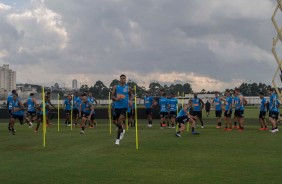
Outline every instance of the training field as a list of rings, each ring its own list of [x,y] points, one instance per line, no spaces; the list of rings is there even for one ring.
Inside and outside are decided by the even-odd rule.
[[[148,128],[145,120],[139,120],[139,150],[135,150],[135,128],[129,128],[119,146],[114,145],[116,135],[114,126],[111,136],[109,132],[108,120],[98,120],[98,127],[94,129],[86,129],[86,135],[79,135],[80,128],[75,128],[71,131],[69,126],[61,125],[59,134],[55,124],[47,128],[46,141],[46,148],[43,149],[42,132],[35,133],[25,125],[16,124],[16,135],[11,135],[7,128],[7,120],[0,120],[0,152],[1,156],[0,179],[2,184],[13,183],[42,183],[83,183],[112,183],[117,184],[126,183],[159,184],[170,183],[255,183],[281,183],[282,179],[282,131],[274,134],[267,131],[258,131],[257,109],[248,109],[245,116],[250,118],[246,119],[246,129],[243,133],[236,130],[227,133],[222,129],[215,129],[215,119],[212,111],[212,117],[205,118],[206,125],[204,130],[197,127],[197,131],[201,132],[200,136],[185,132],[180,139],[174,136],[175,129],[166,129],[160,130],[157,120],[153,121],[154,127]]]

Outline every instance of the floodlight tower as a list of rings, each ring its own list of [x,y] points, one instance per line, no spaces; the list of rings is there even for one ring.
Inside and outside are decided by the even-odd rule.
[[[280,92],[275,81],[276,78],[279,72],[280,79],[282,83],[282,60],[278,55],[276,51],[276,46],[279,40],[282,44],[282,25],[280,28],[278,25],[275,19],[275,17],[277,13],[278,12],[282,14],[282,0],[277,0],[277,4],[275,9],[274,11],[271,19],[276,30],[277,34],[276,38],[273,38],[273,41],[272,52],[276,61],[278,66],[277,67],[276,71],[274,74],[272,81],[274,87],[279,97],[279,100],[282,101],[281,93]]]

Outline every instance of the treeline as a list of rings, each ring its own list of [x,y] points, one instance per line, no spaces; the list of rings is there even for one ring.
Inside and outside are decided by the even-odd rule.
[[[174,91],[177,95],[178,91],[181,96],[184,92],[186,94],[193,93],[193,91],[190,84],[188,83],[181,84],[161,85],[160,83],[156,82],[151,82],[149,85],[148,89],[143,86],[139,86],[135,81],[129,80],[128,80],[127,84],[133,89],[135,85],[136,86],[137,92],[137,96],[139,97],[143,97],[146,90],[147,91],[148,90],[153,96],[157,96],[159,93],[158,94],[159,89],[163,89],[168,94]],[[98,80],[93,86],[89,86],[86,84],[82,85],[80,89],[79,88],[79,92],[83,92],[88,91],[92,92],[95,97],[99,99],[107,99],[110,92],[113,86],[118,84],[119,80],[115,79],[110,83],[109,87],[105,85],[102,81]],[[239,87],[237,86],[233,86],[239,88],[244,96],[258,96],[260,92],[267,94],[267,89],[272,86],[260,83],[259,84],[255,83],[247,84],[249,83],[242,83]],[[216,91],[207,91],[204,89],[197,93],[208,94],[212,94]]]

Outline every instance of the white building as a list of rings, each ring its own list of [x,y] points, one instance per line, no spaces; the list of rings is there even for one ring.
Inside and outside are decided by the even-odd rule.
[[[10,92],[14,89],[16,89],[16,71],[11,71],[13,70],[9,69],[9,65],[7,64],[8,65],[3,65],[3,67],[0,67],[0,93],[4,94],[2,93]]]
[[[73,79],[72,82],[72,89],[78,89],[78,81],[75,79]]]

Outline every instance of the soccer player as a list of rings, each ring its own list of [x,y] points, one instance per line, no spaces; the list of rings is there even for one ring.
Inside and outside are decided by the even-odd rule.
[[[220,129],[222,125],[221,121],[222,111],[222,98],[220,97],[218,92],[215,92],[215,98],[213,100],[213,102],[212,102],[215,109],[215,113],[217,121],[217,126],[216,128]]]
[[[237,121],[239,124],[239,115],[240,107],[238,94],[235,94],[235,91],[233,97],[232,95],[232,100],[233,100],[232,104],[235,108],[233,120],[234,120],[234,124],[233,129],[236,129],[240,127],[238,126],[237,128]]]
[[[175,123],[176,123],[175,119],[177,115],[177,111],[178,101],[175,97],[175,94],[173,93],[171,93],[171,97],[168,101],[169,105],[169,117],[171,124],[171,128],[175,128]]]
[[[73,114],[74,124],[76,127],[78,123],[79,113],[79,109],[78,111],[81,102],[80,98],[78,94],[79,93],[75,93],[75,94],[73,98]]]
[[[66,118],[65,120],[65,124],[68,124],[66,125],[71,126],[70,117],[72,106],[72,98],[70,94],[68,94],[68,95],[64,102],[65,118]]]
[[[120,144],[120,140],[123,139],[124,134],[125,132],[123,129],[123,123],[125,119],[126,115],[126,112],[129,105],[132,105],[132,103],[129,99],[131,95],[130,91],[130,87],[126,84],[126,77],[123,73],[121,76],[120,74],[120,79],[119,84],[114,86],[113,89],[111,97],[114,102],[115,102],[115,110],[116,116],[118,120],[117,125],[118,123],[117,138],[115,144],[118,145]]]
[[[43,123],[43,114],[44,116],[43,109],[43,101],[39,106],[38,104],[37,110],[38,108],[37,115],[37,125],[34,131],[36,133],[37,133],[40,126],[40,123]],[[49,102],[45,99],[45,110],[46,124],[47,122],[48,112],[50,108],[50,106]]]
[[[237,118],[238,116],[239,129],[237,130],[242,131],[244,130],[244,108],[247,103],[247,101],[244,97],[240,92],[240,89],[239,88],[235,88],[234,93],[236,97],[237,95],[238,99],[238,104],[235,105],[235,107],[238,111]]]
[[[111,113],[112,116],[113,124],[118,127],[116,114],[115,111],[115,104],[113,101],[111,104],[111,111],[112,115]]]
[[[210,113],[211,105],[208,99],[207,102],[205,104],[205,108],[207,116],[208,117]]]
[[[30,93],[30,95],[24,104],[27,106],[27,117],[25,119],[28,124],[29,122],[29,124],[30,129],[33,125],[33,123],[36,119],[36,109],[37,105],[36,100],[34,97],[34,93]]]
[[[81,125],[81,129],[80,133],[83,134],[85,134],[85,128],[87,121],[91,121],[91,116],[93,115],[94,111],[94,106],[88,99],[87,94],[83,94],[82,97],[82,102],[80,106],[80,111],[79,116],[82,117]]]
[[[11,121],[12,112],[11,114],[12,108],[12,106],[13,102],[12,104],[13,99],[13,95],[16,94],[16,90],[12,90],[12,94],[8,96],[7,101],[7,107],[9,115],[10,119],[9,117],[8,130],[11,131],[10,127]]]
[[[94,111],[91,117],[91,121],[88,123],[90,123],[90,127],[88,128],[92,128],[96,127],[97,124],[95,118],[95,109],[98,103],[97,102],[97,101],[93,96],[92,92],[88,92],[88,101],[89,101],[93,104],[94,108]]]
[[[230,95],[230,90],[227,89],[225,93],[226,98],[225,99],[225,110],[224,114],[225,122],[225,130],[227,131],[231,131],[232,129],[231,119],[232,109],[232,97]]]
[[[261,126],[259,130],[268,130],[266,121],[265,120],[266,111],[267,101],[264,97],[264,96],[263,92],[258,93],[260,94],[261,104],[260,102],[260,106],[259,121]]]
[[[152,127],[152,112],[153,100],[152,96],[150,96],[148,91],[146,91],[144,99],[146,114],[148,122],[148,127]]]
[[[279,105],[278,99],[275,93],[275,90],[273,88],[269,88],[271,89],[268,89],[268,92],[270,96],[269,103],[269,121],[271,122],[272,126],[272,130],[269,132],[274,133],[275,133],[279,131],[277,127],[278,111],[278,103]]]
[[[175,134],[177,137],[181,137],[181,133],[185,130],[185,123],[188,122],[192,124],[192,134],[200,134],[197,132],[195,132],[195,117],[194,117],[191,115],[189,113],[188,105],[184,105],[180,111],[179,112],[177,116],[176,121],[178,124],[179,129],[177,133]]]
[[[11,112],[10,122],[10,126],[9,128],[14,136],[15,135],[15,131],[14,127],[15,121],[17,118],[22,126],[23,123],[24,117],[24,107],[20,100],[19,101],[18,94],[16,93],[14,93],[13,96]]]
[[[194,98],[192,98],[193,114],[193,116],[197,117],[197,119],[198,117],[201,123],[201,128],[204,128],[204,123],[202,117],[202,110],[204,107],[204,102],[202,101],[203,100],[197,97],[197,93],[195,93],[194,96]]]
[[[51,93],[49,92],[47,92],[45,96],[45,101],[49,103],[48,104],[49,110],[45,112],[47,113],[46,116],[46,126],[48,126],[52,124],[49,120],[49,113],[51,109],[49,108],[52,107],[55,109],[57,108],[51,103]]]
[[[166,127],[166,124],[165,123],[168,117],[168,107],[169,109],[168,100],[166,97],[166,93],[162,93],[162,95],[159,100],[160,114],[160,127],[162,130],[165,125]]]

